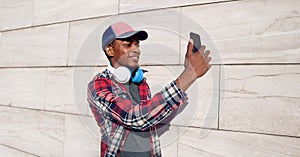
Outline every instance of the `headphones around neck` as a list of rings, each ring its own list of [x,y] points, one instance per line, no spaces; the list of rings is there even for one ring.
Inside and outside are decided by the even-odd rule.
[[[130,78],[133,83],[140,83],[143,79],[143,73],[142,69],[138,68],[133,72],[133,75],[131,72],[127,67],[121,66],[115,69],[109,63],[108,68],[108,70],[114,75],[114,79],[120,83],[125,83],[129,82]]]

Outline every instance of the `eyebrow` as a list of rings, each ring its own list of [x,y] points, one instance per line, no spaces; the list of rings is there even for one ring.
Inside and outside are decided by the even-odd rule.
[[[135,41],[139,43],[139,40],[136,38],[128,38],[124,39],[118,39],[124,41],[131,42]]]

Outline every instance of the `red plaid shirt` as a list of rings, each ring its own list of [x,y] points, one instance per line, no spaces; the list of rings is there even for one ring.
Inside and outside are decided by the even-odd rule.
[[[138,85],[138,89],[140,97],[140,103],[138,104],[134,102],[131,96],[125,87],[121,84],[113,80],[112,74],[107,70],[95,76],[88,86],[88,102],[101,131],[101,157],[108,157],[119,156],[119,153],[123,146],[130,130],[150,131],[150,140],[151,153],[153,157],[157,157],[161,156],[160,145],[157,133],[156,132],[156,125],[169,115],[173,111],[183,104],[185,104],[187,99],[186,94],[182,93],[174,81],[173,81],[159,92],[157,93],[151,98],[149,87],[145,79]]]

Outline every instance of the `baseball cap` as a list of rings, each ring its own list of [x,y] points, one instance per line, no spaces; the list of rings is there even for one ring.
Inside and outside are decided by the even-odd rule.
[[[105,31],[102,36],[102,47],[103,51],[105,51],[105,47],[111,42],[115,39],[125,39],[134,36],[138,38],[138,40],[144,40],[148,38],[148,35],[146,31],[141,30],[137,31],[135,30],[125,22],[117,22],[115,23],[110,25]]]

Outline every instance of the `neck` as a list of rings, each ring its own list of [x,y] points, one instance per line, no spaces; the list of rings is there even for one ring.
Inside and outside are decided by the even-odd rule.
[[[116,68],[123,66],[121,65],[116,62],[110,62],[109,66],[113,67],[114,69],[118,69]],[[133,67],[135,68],[124,66],[125,67],[129,69],[132,74],[138,67]]]

